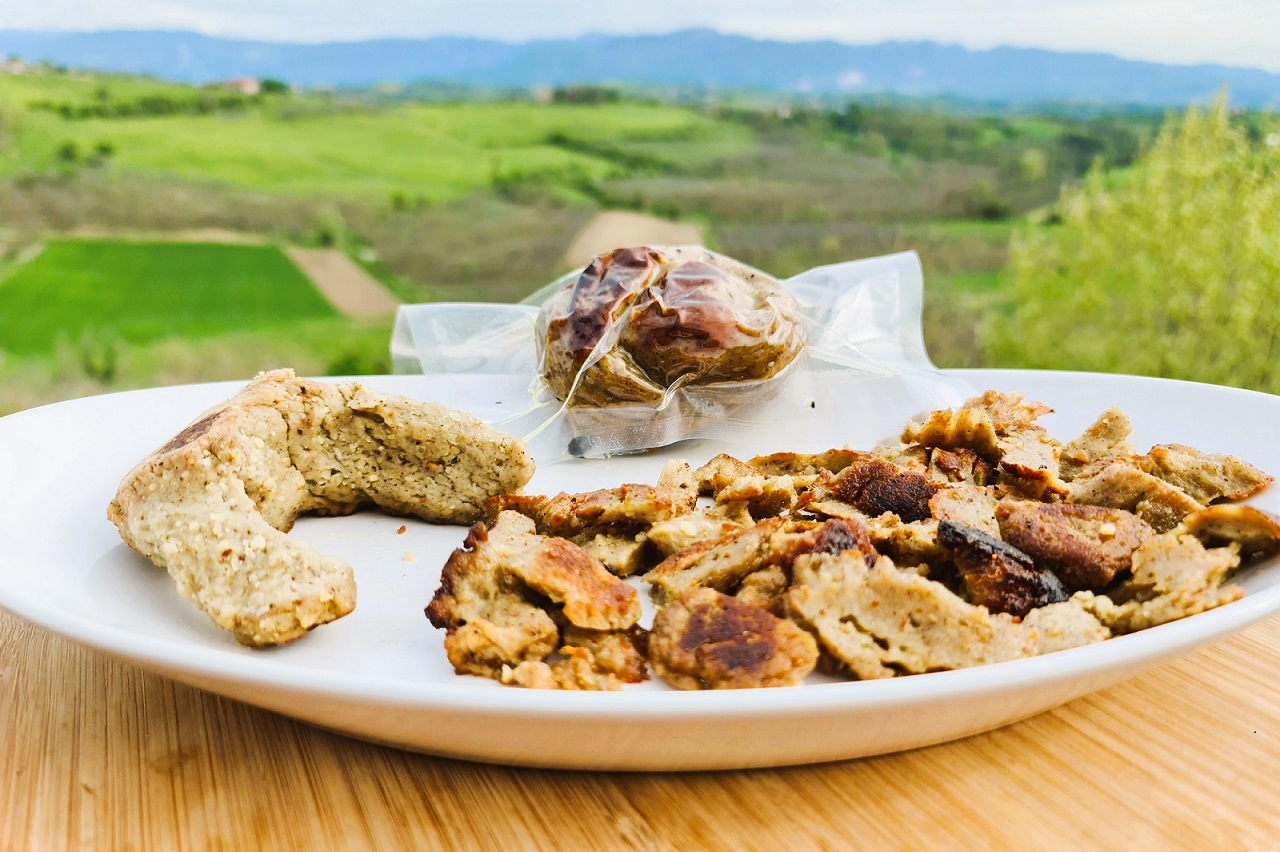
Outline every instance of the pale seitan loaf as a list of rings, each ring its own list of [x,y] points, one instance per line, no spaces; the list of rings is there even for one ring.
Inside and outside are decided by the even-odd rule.
[[[523,444],[468,415],[437,405],[379,393],[356,383],[336,385],[299,379],[288,369],[261,374],[232,399],[206,413],[133,469],[124,479],[107,513],[126,543],[169,571],[181,592],[246,646],[281,644],[352,611],[357,596],[350,566],[284,534],[301,513],[346,514],[366,503],[435,522],[467,522],[479,518],[484,498],[520,489],[532,475],[533,464]]]

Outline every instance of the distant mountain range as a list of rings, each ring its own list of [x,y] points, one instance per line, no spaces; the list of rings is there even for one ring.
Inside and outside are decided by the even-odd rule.
[[[1085,102],[1155,106],[1178,105],[1206,98],[1226,86],[1234,104],[1256,107],[1280,104],[1280,73],[1215,65],[1172,65],[1126,60],[1111,55],[1003,47],[980,52],[931,42],[892,42],[858,47],[832,41],[776,42],[695,29],[647,36],[598,35],[517,44],[469,38],[394,39],[316,44],[276,43],[215,38],[187,32],[142,31],[40,32],[0,30],[0,54],[76,67],[150,74],[197,83],[246,76],[272,77],[307,86],[351,86],[428,81],[487,87],[617,83],[663,86],[847,94],[893,94],[911,97],[945,97],[998,102]]]

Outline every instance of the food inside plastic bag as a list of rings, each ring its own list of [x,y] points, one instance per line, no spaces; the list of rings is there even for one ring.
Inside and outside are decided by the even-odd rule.
[[[694,437],[731,441],[740,449],[758,444],[766,452],[782,433],[794,449],[829,450],[833,424],[853,442],[889,433],[903,417],[962,403],[976,392],[966,381],[937,372],[926,355],[921,328],[922,278],[918,256],[911,252],[817,268],[783,281],[700,247],[618,249],[540,289],[518,306],[444,303],[400,307],[392,342],[393,370],[398,373],[457,374],[523,379],[529,390],[519,413],[500,421],[502,429],[525,438],[540,463],[575,457],[595,458],[656,448]]]
[[[804,347],[797,302],[776,279],[732,260],[697,248],[679,247],[667,250],[641,247],[618,249],[596,258],[575,282],[550,296],[538,319],[544,343],[543,377],[556,397],[572,406],[604,406],[620,403],[657,403],[674,387],[769,379],[790,364]]]

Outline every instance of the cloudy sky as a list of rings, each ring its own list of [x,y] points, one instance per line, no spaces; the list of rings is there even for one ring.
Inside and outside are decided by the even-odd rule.
[[[1280,2],[1273,0],[961,0],[657,0],[327,0],[0,0],[0,29],[183,29],[221,36],[279,41],[353,40],[389,36],[467,35],[513,41],[601,32],[656,33],[702,26],[759,37],[795,40],[830,38],[853,44],[895,39],[935,40],[980,49],[1006,45],[1109,52],[1129,58],[1175,63],[1211,62],[1280,71]]]

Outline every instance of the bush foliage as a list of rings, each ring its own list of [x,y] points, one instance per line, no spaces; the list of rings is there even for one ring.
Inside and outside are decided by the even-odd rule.
[[[1034,226],[1014,236],[1010,253],[1013,311],[986,330],[987,359],[995,365],[1130,373],[1195,380],[1280,392],[1280,150],[1273,135],[1256,141],[1233,119],[1224,96],[1207,109],[1192,108],[1184,116],[1169,119],[1148,151],[1128,171],[1108,172],[1096,164],[1081,186],[1063,192],[1053,224]]]

